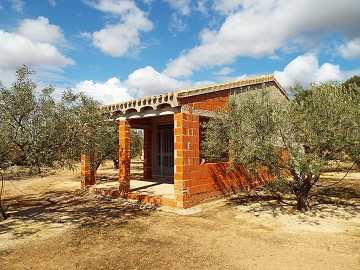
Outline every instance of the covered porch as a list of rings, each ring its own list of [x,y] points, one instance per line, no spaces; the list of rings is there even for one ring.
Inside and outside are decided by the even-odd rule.
[[[143,160],[137,158],[131,160],[130,171],[130,192],[126,195],[119,192],[119,173],[113,166],[111,161],[107,162],[99,167],[97,171],[96,184],[87,187],[89,192],[108,196],[133,199],[146,203],[150,203],[159,206],[164,206],[175,207],[174,183],[172,178],[165,178],[143,179]]]

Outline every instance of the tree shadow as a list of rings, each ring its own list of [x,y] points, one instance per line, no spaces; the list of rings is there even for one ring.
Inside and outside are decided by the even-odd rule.
[[[228,199],[227,204],[229,206],[246,206],[247,210],[245,212],[252,213],[256,216],[260,215],[265,213],[270,214],[274,217],[276,217],[280,214],[293,212],[295,201],[294,199],[288,196],[285,198],[281,198],[277,195],[266,190],[267,189],[262,187],[256,189],[245,192],[240,193]]]
[[[336,217],[336,218],[348,220],[359,216],[360,210],[360,197],[358,184],[351,182],[346,182],[341,185],[336,185],[330,186],[331,183],[327,183],[329,187],[318,188],[314,188],[310,197],[312,208],[310,211],[306,212],[306,216],[312,216],[322,218]],[[300,212],[295,210],[296,201],[294,196],[289,194],[281,196],[281,197],[276,194],[272,193],[264,187],[261,187],[250,191],[241,193],[229,199],[227,203],[230,206],[244,206],[243,210],[249,213],[253,213],[255,216],[263,214],[270,214],[275,217],[281,214],[295,214]]]
[[[40,224],[44,225],[49,224],[56,225],[72,225],[83,228],[92,227],[100,228],[111,225],[120,226],[124,224],[128,221],[136,218],[149,215],[153,206],[140,205],[126,200],[107,198],[98,198],[98,196],[78,191],[70,192],[56,191],[52,191],[39,195],[32,195],[11,197],[3,202],[10,207],[8,209],[11,213],[10,218],[5,222],[0,222],[0,235],[15,230],[23,224],[32,223]]]

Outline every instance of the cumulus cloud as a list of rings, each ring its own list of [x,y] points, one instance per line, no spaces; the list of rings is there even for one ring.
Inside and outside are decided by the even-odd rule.
[[[97,47],[104,53],[115,57],[122,56],[135,48],[139,48],[141,44],[140,33],[150,31],[154,28],[152,22],[147,18],[145,13],[137,7],[133,1],[99,0],[95,2],[88,2],[89,5],[101,11],[115,16],[120,21],[115,24],[108,24],[102,29],[93,33],[93,44]]]
[[[299,56],[292,61],[285,67],[283,71],[275,71],[274,74],[277,79],[282,86],[287,89],[296,82],[303,83],[301,84],[306,85],[312,82],[317,83],[331,81],[340,81],[342,77],[341,71],[339,66],[328,63],[325,63],[320,66],[316,55],[312,54],[308,54]]]
[[[74,64],[73,60],[65,56],[53,45],[49,43],[36,41],[29,39],[29,38],[16,33],[6,32],[0,29],[0,68],[7,69],[14,69],[23,65],[38,65],[53,68],[60,68]]]
[[[342,56],[347,59],[352,59],[359,58],[360,56],[360,38],[356,38],[356,39],[350,41],[344,45],[340,45],[339,47],[339,51]]]
[[[105,105],[110,104],[117,103],[130,100],[135,98],[129,93],[129,89],[121,83],[121,81],[117,78],[114,77],[109,79],[104,83],[98,82],[94,82],[91,80],[86,80],[79,83],[75,86],[74,91],[83,92],[97,100],[101,101]]]
[[[130,74],[125,82],[125,83],[129,88],[133,88],[137,90],[139,97],[144,97],[148,96],[161,94],[167,92],[188,88],[192,85],[190,81],[183,81],[174,79],[166,75],[160,73],[150,66],[139,69]]]
[[[55,25],[49,23],[48,19],[40,16],[36,19],[25,19],[20,21],[18,29],[12,32],[6,31],[0,28],[0,78],[5,85],[11,85],[15,78],[15,69],[25,65],[42,72],[46,70],[53,72],[61,71],[66,66],[75,64],[74,60],[66,56],[58,49],[57,45],[63,45],[65,41],[61,28]]]
[[[48,19],[44,17],[40,16],[36,20],[30,19],[26,19],[22,20],[18,29],[18,34],[28,38],[34,41],[44,42],[52,44],[64,42],[64,37],[62,31],[60,27],[56,25],[50,24]]]
[[[105,104],[112,104],[139,98],[162,94],[168,92],[209,84],[211,82],[203,82],[193,83],[190,81],[185,81],[177,80],[160,73],[150,66],[141,68],[129,74],[126,81],[122,82],[117,78],[111,78],[105,82],[94,82],[91,80],[86,80],[81,82],[76,85],[75,90],[83,92],[91,96]]]
[[[233,68],[227,67],[223,67],[223,68],[216,72],[214,72],[214,75],[218,75],[223,76],[228,75],[234,72],[236,70]]]
[[[358,13],[360,9],[360,1],[354,0],[335,1],[319,0],[315,1],[311,0],[271,0],[267,1],[253,0],[246,0],[238,1],[233,0],[229,1],[216,1],[213,8],[217,11],[229,14],[219,29],[205,29],[200,35],[200,44],[180,54],[177,58],[170,61],[163,73],[173,77],[190,77],[194,71],[203,67],[220,66],[231,63],[238,57],[245,56],[257,58],[275,55],[277,50],[285,50],[290,44],[295,51],[298,45],[302,50],[314,47],[322,37],[326,37],[333,28],[347,35],[353,35],[360,34],[356,26],[360,24]],[[295,38],[301,36],[299,39]]]
[[[241,0],[218,0],[213,2],[213,9],[223,14],[228,14],[237,10],[245,1]]]

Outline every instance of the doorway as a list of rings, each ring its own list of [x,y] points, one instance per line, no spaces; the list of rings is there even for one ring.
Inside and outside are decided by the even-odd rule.
[[[173,125],[159,125],[157,131],[157,170],[160,175],[164,176],[173,177],[174,173],[174,135],[173,131],[174,127]]]

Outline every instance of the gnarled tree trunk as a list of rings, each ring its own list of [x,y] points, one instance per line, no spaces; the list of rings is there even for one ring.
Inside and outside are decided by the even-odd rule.
[[[306,177],[301,180],[303,181],[299,181],[297,186],[295,186],[293,190],[296,197],[297,202],[296,209],[304,212],[312,209],[309,201],[309,193],[314,184],[317,182],[320,176],[319,174],[313,175],[309,172]]]
[[[0,218],[0,222],[7,219],[9,216],[8,216],[3,208],[1,201],[0,202],[0,214],[1,212]]]
[[[308,196],[309,191],[304,190],[300,190],[302,191],[299,191],[295,194],[296,196],[297,203],[296,208],[297,210],[305,212],[306,211],[311,210],[311,206],[309,201]]]
[[[0,212],[1,216],[0,217],[0,221],[6,220],[9,217],[6,213],[2,205],[2,194],[3,190],[4,182],[3,174],[0,172],[1,179],[1,183],[0,198]]]

